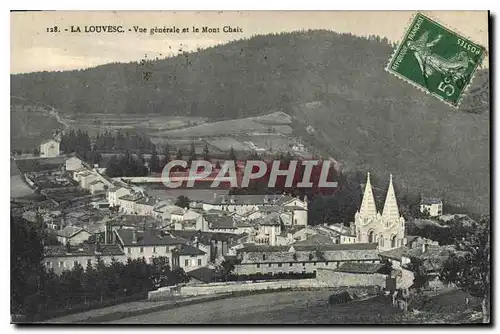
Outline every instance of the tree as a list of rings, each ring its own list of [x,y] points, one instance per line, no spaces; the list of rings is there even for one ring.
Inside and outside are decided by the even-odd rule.
[[[224,259],[221,263],[217,270],[219,274],[223,277],[225,281],[227,281],[229,276],[233,273],[236,265],[240,263],[240,261],[236,259]]]
[[[422,259],[414,257],[410,257],[410,262],[407,266],[407,269],[413,272],[414,278],[412,287],[416,289],[420,293],[428,284],[429,278],[427,270]]]
[[[38,308],[37,303],[41,303],[40,296],[42,277],[46,271],[42,264],[43,256],[43,228],[38,224],[32,224],[25,220],[26,219],[11,216],[11,225],[10,229],[11,241],[10,240],[11,249],[11,314],[30,314],[30,312],[37,312]]]
[[[231,146],[229,153],[229,160],[236,161],[237,159],[235,151],[233,147]]]
[[[177,201],[176,199],[175,205],[181,207],[181,208],[185,208],[189,207],[190,201],[191,200],[187,197],[183,195],[179,196],[178,195]]]
[[[168,144],[165,144],[163,151],[163,157],[161,161],[161,166],[162,170],[170,161],[170,148]]]
[[[176,160],[182,160],[183,156],[183,154],[181,149],[180,147],[177,151],[176,156]]]
[[[158,155],[157,151],[153,151],[150,161],[150,168],[151,172],[153,172],[157,173],[161,172],[160,168],[160,164]]]
[[[192,160],[196,160],[196,147],[194,142],[191,142],[190,147],[190,153],[189,153],[191,161]]]
[[[490,279],[491,270],[490,255],[490,221],[488,217],[481,221],[479,229],[477,232],[462,240],[458,241],[456,246],[458,254],[451,254],[443,266],[441,273],[441,279],[446,283],[455,283],[458,287],[476,297],[481,298],[482,302],[483,323],[489,323],[490,319],[490,298],[491,294]]]
[[[205,143],[203,151],[203,159],[207,161],[211,160],[209,158],[209,152],[208,143]]]

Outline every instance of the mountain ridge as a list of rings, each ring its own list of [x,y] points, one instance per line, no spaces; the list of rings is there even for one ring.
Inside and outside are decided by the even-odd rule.
[[[294,135],[305,138],[311,145],[319,146],[322,153],[333,156],[351,170],[371,170],[383,175],[393,172],[410,189],[436,195],[481,212],[489,212],[489,96],[466,95],[458,111],[386,72],[385,68],[394,49],[388,41],[374,36],[367,38],[321,30],[259,36],[144,64],[137,63],[101,65],[92,69],[63,72],[41,72],[11,76],[12,94],[33,100],[43,102],[76,117],[82,113],[143,114],[151,113],[207,117],[214,121],[259,116],[279,111],[295,117]],[[477,74],[470,88],[471,92],[488,86],[488,72],[482,71]],[[464,112],[474,106],[475,114]],[[151,73],[149,81],[145,79],[144,73]],[[312,134],[308,129],[316,129]]]

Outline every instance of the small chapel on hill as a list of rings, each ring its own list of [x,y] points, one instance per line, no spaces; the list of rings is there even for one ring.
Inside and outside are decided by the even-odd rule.
[[[354,228],[357,243],[378,243],[380,251],[388,250],[401,247],[405,245],[405,222],[404,217],[400,216],[391,174],[387,193],[382,213],[377,211],[370,178],[370,173],[368,173],[362,201],[359,211],[355,215]]]

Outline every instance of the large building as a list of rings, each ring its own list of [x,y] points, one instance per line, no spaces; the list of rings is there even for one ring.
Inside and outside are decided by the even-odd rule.
[[[45,141],[40,144],[40,157],[55,157],[59,156],[60,150],[60,144],[58,140],[52,139],[50,139]]]
[[[439,216],[443,214],[443,203],[441,199],[432,197],[425,197],[421,199],[420,206],[420,211],[423,213],[427,213],[430,217],[434,217]]]
[[[235,268],[235,273],[240,275],[243,274],[250,275],[259,273],[264,274],[295,273],[314,273],[317,268],[326,268],[335,269],[347,262],[366,263],[380,263],[376,244],[358,244],[323,244],[319,245],[295,244],[284,246],[254,245],[248,245],[237,250],[237,257],[240,262]]]
[[[388,189],[382,213],[378,212],[376,206],[370,179],[370,174],[368,173],[363,197],[360,209],[355,215],[355,221],[356,243],[378,243],[379,249],[383,251],[400,247],[405,244],[405,222],[404,217],[400,216],[391,174]]]

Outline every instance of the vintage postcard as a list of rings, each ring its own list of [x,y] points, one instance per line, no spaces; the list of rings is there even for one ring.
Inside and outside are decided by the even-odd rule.
[[[10,141],[11,253],[11,322],[16,323],[179,324],[491,324],[490,237],[490,118],[489,13],[485,11],[224,11],[220,12],[126,11],[11,11]]]

